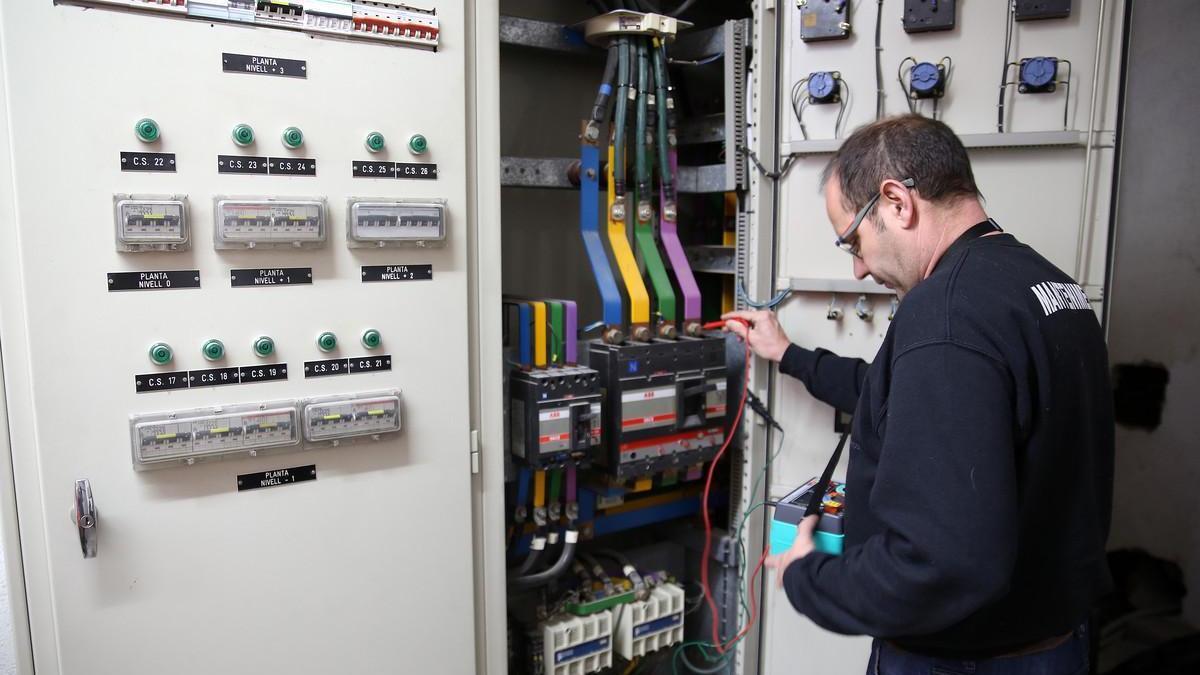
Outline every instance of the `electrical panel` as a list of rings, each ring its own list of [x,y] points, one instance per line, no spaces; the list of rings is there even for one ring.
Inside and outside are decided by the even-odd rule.
[[[1015,0],[1013,9],[1015,21],[1065,18],[1071,14],[1072,0]]]
[[[800,38],[806,42],[845,39],[849,37],[851,30],[849,17],[851,4],[848,0],[799,0],[800,16]]]
[[[956,21],[956,0],[905,0],[904,6],[903,23],[904,30],[909,33],[918,33],[954,29]]]
[[[472,362],[473,298],[484,263],[472,254],[468,200],[475,192],[473,124],[496,111],[476,111],[466,47],[479,40],[474,5],[464,0],[30,0],[3,4],[0,39],[5,124],[0,125],[0,277],[0,333],[4,333],[6,400],[26,402],[4,425],[20,442],[21,513],[26,561],[43,572],[28,585],[37,672],[146,675],[168,669],[198,673],[245,673],[267,644],[272,669],[289,672],[374,672],[400,652],[412,672],[471,672],[474,650],[451,648],[474,631],[475,602],[472,537],[445,537],[472,528]],[[80,522],[63,517],[81,479],[93,486],[98,546],[84,548]],[[408,601],[424,607],[420,613],[391,611]],[[417,541],[436,541],[438,546],[414,556]],[[220,649],[194,650],[195,634]],[[430,624],[447,631],[431,640]]]

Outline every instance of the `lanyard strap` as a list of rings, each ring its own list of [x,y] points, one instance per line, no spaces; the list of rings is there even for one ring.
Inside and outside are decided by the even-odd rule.
[[[818,514],[825,494],[832,479],[832,475],[838,464],[844,448],[851,432],[847,430],[842,433],[836,448],[822,474],[820,479],[813,489],[812,496],[805,511],[805,517]]]

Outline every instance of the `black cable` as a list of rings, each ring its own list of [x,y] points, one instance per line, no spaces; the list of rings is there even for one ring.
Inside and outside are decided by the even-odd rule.
[[[561,576],[570,566],[574,559],[574,555],[577,544],[577,531],[568,531],[563,549],[555,563],[548,569],[532,575],[518,577],[511,582],[515,589],[528,589],[547,583]]]
[[[528,573],[530,569],[532,569],[543,552],[543,549],[537,549],[533,548],[531,543],[531,547],[525,560],[521,565],[514,573],[515,576],[519,577]]]
[[[609,46],[601,85],[598,90],[592,111],[591,119],[597,124],[602,124],[606,118],[609,102],[611,98],[613,81],[615,77],[618,63],[618,49],[615,43]]]
[[[882,51],[881,36],[882,21],[883,15],[883,0],[877,0],[877,19],[875,29],[875,57],[877,89],[876,112],[876,119],[883,118],[883,78],[881,56]],[[835,137],[837,137],[836,128],[835,130]]]
[[[834,138],[840,138],[841,128],[843,117],[848,104],[850,89],[848,85],[844,79],[839,78],[838,80],[844,92],[841,98],[838,115],[835,124],[835,131]]]
[[[1008,73],[1010,66],[1009,57],[1010,59],[1011,43],[1014,26],[1014,5],[1010,1],[1008,9],[1008,19],[1006,26],[1005,49],[1004,48],[1002,75],[1000,79],[998,102],[998,113],[997,124],[998,132],[1004,133],[1004,117],[1005,97]]]
[[[794,153],[788,155],[782,166],[780,171],[776,172],[769,171],[761,162],[755,153],[747,147],[739,147],[738,151],[747,155],[760,173],[765,177],[773,181],[777,181],[786,175],[790,169],[798,155]]]
[[[911,90],[904,84],[903,73],[904,66],[907,62],[912,61],[915,68],[916,62],[915,58],[909,56],[902,60],[899,65],[897,71],[897,79],[904,94],[907,103],[911,113],[915,113],[915,105],[913,101]]]
[[[807,140],[807,133],[802,119],[803,107],[806,99],[803,95],[803,88],[809,78],[805,77],[797,81],[792,87],[790,97],[794,115],[800,127],[803,139]]]
[[[595,9],[601,14],[607,13],[610,11],[606,5],[603,0],[586,0],[588,4],[592,6]]]

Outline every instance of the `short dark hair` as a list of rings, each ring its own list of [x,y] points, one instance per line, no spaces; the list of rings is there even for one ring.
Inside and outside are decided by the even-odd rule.
[[[825,168],[821,177],[821,188],[833,177],[837,176],[842,192],[842,205],[849,212],[854,213],[875,196],[882,181],[889,179],[901,180],[912,178],[921,197],[935,203],[945,203],[955,198],[980,196],[965,147],[951,129],[942,122],[914,114],[908,114],[881,119],[859,128],[847,138]]]

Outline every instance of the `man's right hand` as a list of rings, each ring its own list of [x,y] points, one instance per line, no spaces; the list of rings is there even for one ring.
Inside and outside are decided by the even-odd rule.
[[[726,321],[725,330],[732,332],[748,342],[750,347],[757,356],[779,363],[791,342],[781,327],[774,312],[768,310],[746,311],[734,311],[725,314],[720,318]]]

